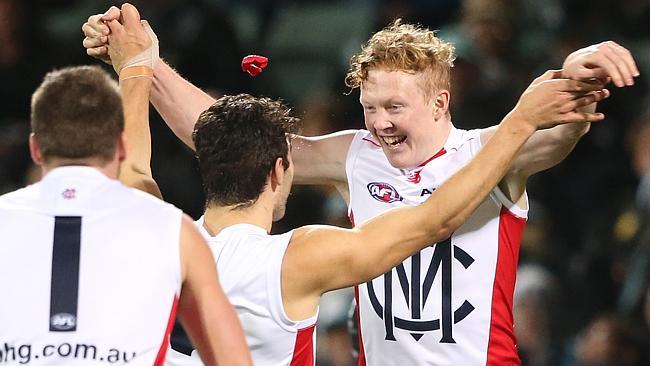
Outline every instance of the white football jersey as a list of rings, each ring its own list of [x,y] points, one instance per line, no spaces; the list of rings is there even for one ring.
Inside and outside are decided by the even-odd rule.
[[[281,273],[282,261],[293,232],[277,235],[270,235],[262,228],[249,224],[238,224],[225,228],[213,237],[206,231],[201,218],[195,223],[208,241],[216,261],[221,286],[238,314],[255,366],[310,366],[315,364],[315,331],[317,315],[301,321],[293,321],[285,314],[281,292]],[[191,357],[185,355],[170,348],[167,366],[201,365],[197,352],[193,351]]]
[[[180,239],[181,211],[147,194],[127,187],[90,167],[70,166],[54,169],[38,183],[0,197],[0,285],[2,300],[0,304],[0,364],[23,365],[99,365],[103,364],[162,365],[180,291],[182,280],[180,266]]]
[[[527,212],[508,200],[497,187],[464,224],[448,239],[431,245],[383,275],[357,287],[355,292],[359,309],[360,339],[360,365],[500,365],[519,365],[513,326],[512,302],[521,236],[526,222]],[[355,136],[349,150],[346,166],[350,192],[349,216],[354,223],[360,223],[394,207],[418,205],[425,201],[443,182],[472,159],[481,148],[480,130],[468,131],[452,128],[444,148],[434,156],[413,170],[400,170],[391,166],[378,143],[368,131],[359,131]]]

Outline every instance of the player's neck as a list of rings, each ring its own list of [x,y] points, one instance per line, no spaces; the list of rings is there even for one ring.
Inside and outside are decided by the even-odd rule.
[[[408,169],[414,169],[419,167],[426,162],[430,160],[435,156],[439,154],[446,144],[451,132],[453,126],[450,120],[440,121],[436,128],[431,135],[432,139],[428,145],[428,150],[422,150],[423,154],[420,155],[416,165]]]
[[[42,165],[41,164],[42,176],[44,176],[56,168],[68,166],[84,166],[96,169],[111,179],[118,179],[119,173],[119,162],[113,161],[106,163],[102,163],[95,159],[53,159],[49,162]]]
[[[222,230],[227,227],[238,224],[249,224],[257,226],[269,232],[270,232],[272,224],[272,211],[273,207],[267,207],[259,201],[251,206],[243,208],[238,208],[235,206],[227,206],[209,205],[204,214],[204,226],[210,235],[215,236]]]

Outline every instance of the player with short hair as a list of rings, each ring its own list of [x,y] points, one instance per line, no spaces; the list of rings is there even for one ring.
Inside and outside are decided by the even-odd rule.
[[[204,240],[189,218],[178,209],[151,196],[127,187],[117,181],[118,176],[135,176],[131,165],[119,166],[129,161],[124,131],[147,110],[151,72],[126,68],[120,74],[121,100],[117,83],[98,67],[79,66],[66,68],[48,73],[32,97],[30,150],[33,161],[42,167],[43,179],[39,182],[0,197],[0,287],[2,291],[2,310],[0,314],[0,363],[36,365],[93,365],[105,363],[139,365],[161,365],[165,358],[170,333],[177,312],[208,365],[248,365],[251,361],[237,317],[219,285],[212,255]],[[126,10],[125,23],[134,20]],[[130,58],[128,51],[122,57]]]

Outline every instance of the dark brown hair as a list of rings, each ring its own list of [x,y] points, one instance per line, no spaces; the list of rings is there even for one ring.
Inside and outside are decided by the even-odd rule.
[[[287,143],[288,135],[296,132],[298,119],[291,116],[290,109],[281,102],[267,98],[258,98],[245,94],[241,94],[234,96],[222,96],[207,110],[201,114],[195,127],[193,137],[207,201],[208,203],[223,206],[235,205],[239,207],[246,207],[252,205],[263,191],[268,177],[275,164],[277,158],[282,158],[285,170],[289,167],[288,155],[289,147]]]
[[[46,74],[42,83],[33,94],[31,106],[31,128],[40,147],[43,158],[47,162],[52,158],[77,159],[98,158],[104,161],[110,160],[114,155],[120,135],[124,128],[123,108],[117,84],[105,71],[95,66],[76,66],[53,71]]]

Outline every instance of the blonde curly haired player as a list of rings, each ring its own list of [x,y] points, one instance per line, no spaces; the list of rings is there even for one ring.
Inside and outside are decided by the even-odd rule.
[[[433,31],[411,24],[404,24],[401,19],[397,19],[391,25],[379,32],[375,33],[363,47],[360,53],[352,57],[350,64],[350,69],[345,78],[346,85],[352,88],[360,88],[363,81],[367,79],[369,70],[376,69],[398,70],[422,74],[422,91],[429,97],[431,92],[440,89],[450,90],[451,84],[451,70],[455,58],[453,45],[437,37]]]
[[[499,184],[468,219],[446,239],[431,243],[387,272],[356,287],[360,333],[359,365],[519,365],[512,320],[512,301],[520,237],[526,221],[527,207],[525,185],[527,176],[559,164],[588,130],[590,122],[602,120],[603,114],[594,113],[595,102],[610,94],[591,84],[559,78],[588,79],[610,77],[617,86],[629,85],[638,72],[628,51],[611,41],[575,51],[567,58],[562,70],[546,72],[525,91],[515,109],[504,118],[501,126],[515,119],[527,120],[554,106],[562,105],[553,116],[554,121],[577,122],[557,126],[553,123],[544,125],[528,140]],[[498,127],[468,131],[454,128],[449,111],[449,78],[454,49],[428,29],[398,22],[375,34],[353,61],[347,83],[360,90],[360,102],[364,110],[365,130],[350,130],[317,137],[296,136],[292,141],[293,152],[294,182],[306,184],[333,184],[348,202],[350,219],[358,224],[375,217],[386,218],[390,209],[420,205],[450,177],[474,158],[495,135]],[[159,63],[155,68],[151,101],[178,137],[192,147],[191,132],[200,113],[214,103],[213,99],[174,72],[167,64]],[[86,46],[90,55],[101,58],[105,54],[102,41],[103,21],[120,17],[118,12],[90,17],[84,28]],[[360,254],[366,266],[378,268],[383,259],[368,249]],[[532,90],[545,91],[529,104]],[[390,226],[395,231],[407,221],[400,220]],[[354,261],[346,267],[351,271],[358,268]],[[318,264],[312,264],[309,272],[317,271]],[[446,211],[451,206],[441,205],[440,210]]]

